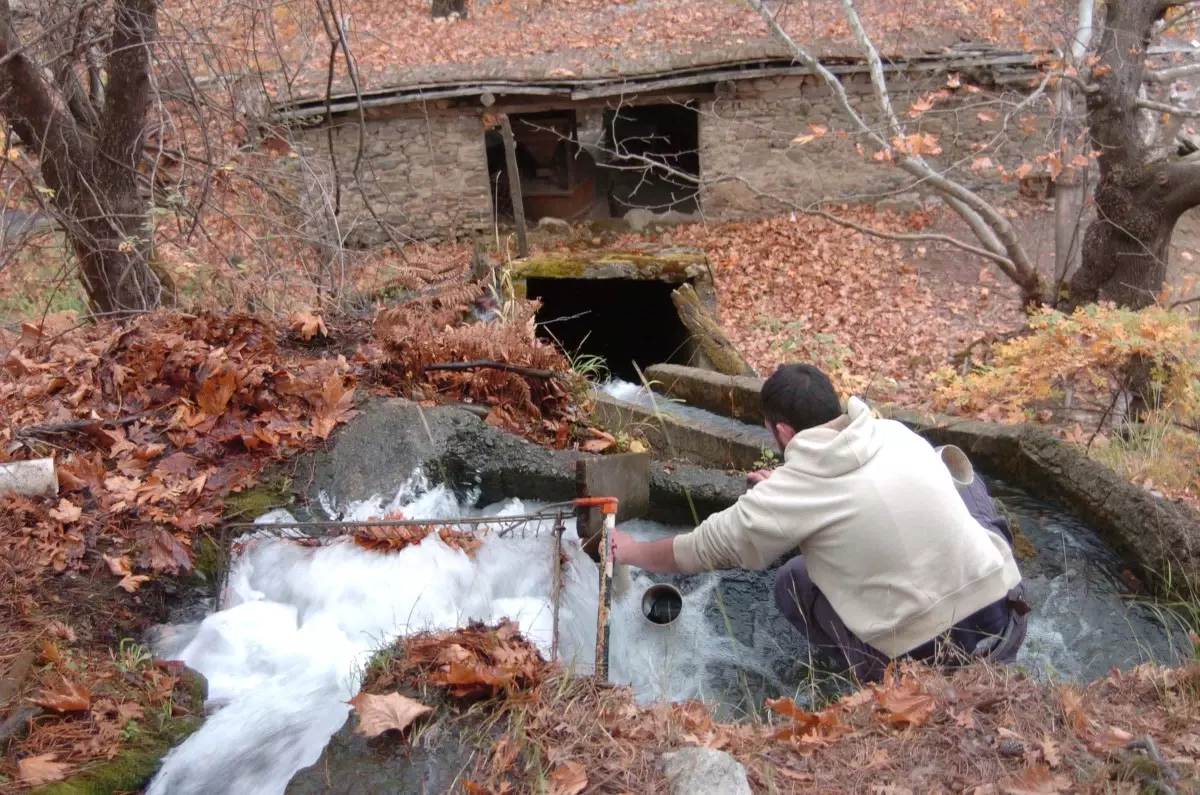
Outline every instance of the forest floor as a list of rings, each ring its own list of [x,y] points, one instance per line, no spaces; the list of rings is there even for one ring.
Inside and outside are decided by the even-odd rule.
[[[0,271],[0,295],[8,296],[0,339],[0,435],[6,460],[55,455],[60,491],[52,498],[5,498],[0,513],[0,793],[98,770],[176,729],[175,718],[198,718],[180,670],[157,663],[134,639],[192,582],[186,573],[210,566],[226,505],[276,467],[325,444],[367,395],[401,395],[422,401],[471,400],[490,408],[489,422],[555,447],[596,445],[577,391],[498,372],[466,374],[425,372],[426,363],[487,358],[570,373],[568,359],[534,338],[531,308],[519,306],[501,329],[466,322],[480,289],[463,286],[471,251],[464,245],[414,247],[407,260],[373,255],[355,282],[357,294],[341,311],[319,311],[314,292],[277,296],[277,317],[242,315],[256,275],[240,272],[220,311],[209,311],[212,280],[183,283],[184,311],[148,315],[127,326],[81,323],[78,290],[48,259],[29,258]],[[545,749],[517,748],[523,777],[508,782],[518,790],[543,775],[553,793],[652,791],[657,752],[686,744],[724,748],[744,762],[757,791],[1016,792],[1186,790],[1200,756],[1200,672],[1146,667],[1077,689],[1044,684],[984,668],[947,678],[920,670],[811,716],[778,704],[792,721],[783,725],[717,725],[698,705],[636,707],[627,692],[569,680],[538,662],[528,683],[489,707],[511,715],[523,708],[524,739]],[[765,371],[783,360],[805,358],[825,364],[846,389],[911,408],[930,408],[932,376],[975,340],[1020,328],[1026,319],[1004,282],[942,249],[883,241],[810,219],[785,217],[750,223],[682,227],[639,237],[702,246],[714,267],[724,327],[751,361]],[[1185,472],[1167,497],[1195,500],[1200,456],[1194,446],[1181,453],[1141,452],[1156,464]],[[443,290],[379,315],[364,297],[414,280]],[[478,770],[477,791],[502,791],[513,772],[507,745],[491,754],[497,769]],[[936,227],[945,220],[920,214],[877,219],[898,231]],[[1071,422],[1051,423],[1071,439]],[[635,238],[614,236],[599,242],[617,245]]]

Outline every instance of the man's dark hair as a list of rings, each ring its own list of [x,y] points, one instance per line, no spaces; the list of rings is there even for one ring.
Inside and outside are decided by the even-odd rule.
[[[764,418],[772,425],[784,422],[798,432],[830,422],[842,414],[839,398],[830,380],[820,369],[808,364],[791,364],[782,366],[766,380],[761,391],[761,399]]]

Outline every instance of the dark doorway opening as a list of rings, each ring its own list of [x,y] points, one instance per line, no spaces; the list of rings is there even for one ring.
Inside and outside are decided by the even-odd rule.
[[[604,112],[604,147],[609,154],[608,167],[611,184],[609,195],[611,216],[620,218],[631,208],[644,208],[660,213],[670,211],[692,213],[698,210],[698,187],[695,181],[700,175],[698,114],[692,107],[679,104],[632,106]]]
[[[546,216],[569,218],[585,212],[593,203],[595,190],[592,158],[578,151],[575,111],[550,111],[510,116],[523,207],[527,222],[534,223]],[[511,221],[514,217],[504,143],[501,131],[497,128],[485,132],[485,144],[489,175],[491,179],[495,212],[501,220]]]
[[[650,280],[529,278],[526,284],[527,296],[542,301],[536,316],[539,336],[558,343],[569,355],[601,356],[612,375],[635,383],[639,380],[634,364],[643,369],[657,363],[688,364],[695,350],[688,331],[679,318],[671,298],[672,290],[679,285]]]

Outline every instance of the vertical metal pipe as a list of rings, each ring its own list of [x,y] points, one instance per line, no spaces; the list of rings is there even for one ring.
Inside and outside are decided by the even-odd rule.
[[[600,549],[600,567],[599,600],[597,616],[597,636],[595,666],[595,675],[602,680],[607,680],[609,664],[610,617],[611,607],[613,567],[611,558],[612,552],[612,533],[615,528],[616,511],[605,512]]]
[[[554,528],[552,532],[554,538],[552,551],[553,555],[552,568],[553,575],[552,594],[552,638],[551,661],[557,661],[560,633],[560,609],[562,578],[562,537],[565,530],[562,512],[556,513]]]

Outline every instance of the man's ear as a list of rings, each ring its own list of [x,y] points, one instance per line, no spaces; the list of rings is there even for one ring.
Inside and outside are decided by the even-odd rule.
[[[772,432],[781,448],[785,448],[796,434],[796,432],[787,422],[778,422],[772,428]]]

